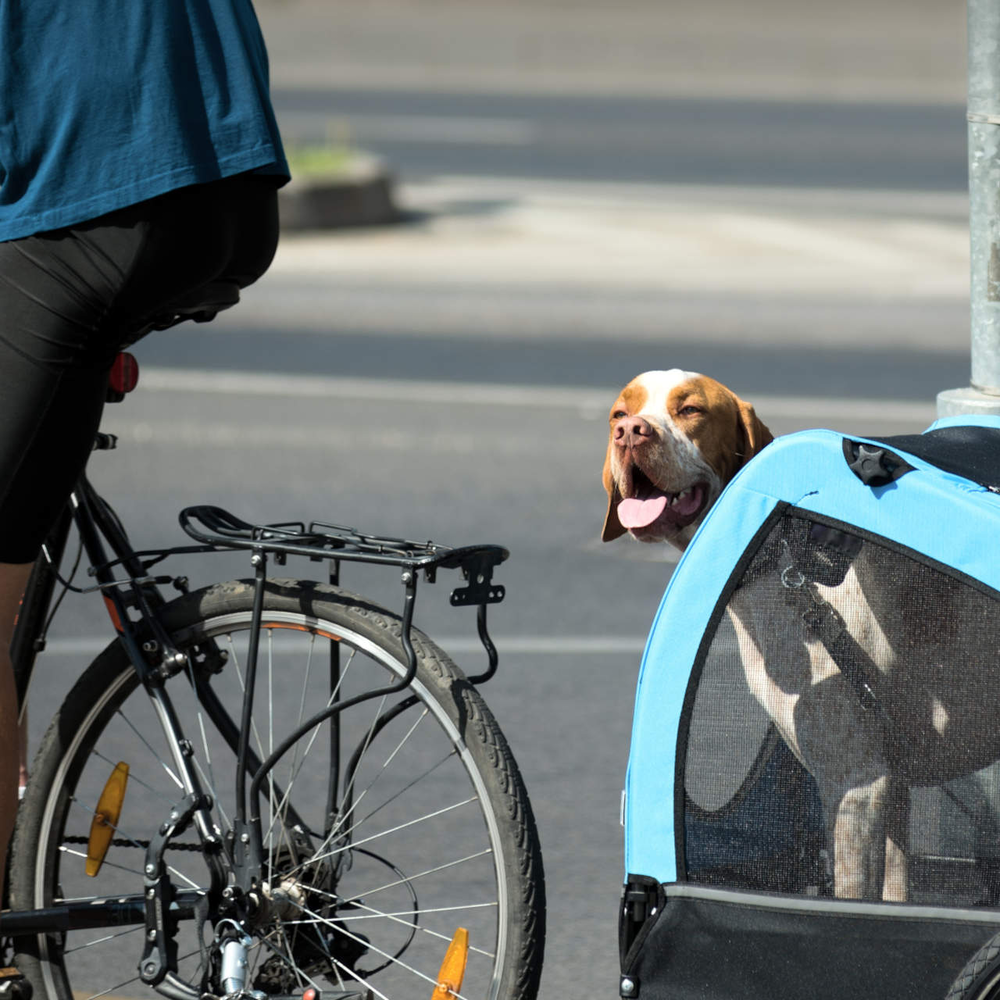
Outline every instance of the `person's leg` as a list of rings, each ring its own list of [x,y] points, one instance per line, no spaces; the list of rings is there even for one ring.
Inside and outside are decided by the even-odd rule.
[[[40,263],[40,250],[46,250],[43,240],[0,244],[0,887],[17,808],[19,776],[24,763],[18,721],[17,701],[9,648],[25,584],[50,523],[58,513],[92,447],[106,386],[106,374],[99,366],[81,370],[75,367],[88,315],[84,302],[58,275],[50,275]],[[0,979],[0,996],[11,996],[8,979]]]
[[[0,872],[16,810],[19,749],[16,700],[8,647],[23,588],[46,533],[64,505],[90,453],[104,403],[108,370],[117,352],[143,322],[175,297],[223,277],[244,287],[266,270],[277,242],[276,194],[270,186],[245,177],[186,189],[74,228],[0,244]]]

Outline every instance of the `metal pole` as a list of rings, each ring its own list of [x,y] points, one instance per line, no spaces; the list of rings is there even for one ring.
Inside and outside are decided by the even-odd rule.
[[[1000,5],[994,0],[968,0],[968,145],[970,216],[971,383],[968,388],[941,391],[937,401],[939,417],[970,413],[1000,415]]]

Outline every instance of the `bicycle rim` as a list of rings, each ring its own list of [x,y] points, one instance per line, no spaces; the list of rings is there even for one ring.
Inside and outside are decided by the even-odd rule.
[[[495,727],[475,693],[424,640],[418,674],[409,690],[359,704],[307,731],[267,778],[262,809],[267,915],[257,919],[248,956],[246,988],[281,996],[362,988],[387,999],[431,996],[449,941],[460,926],[469,931],[468,967],[460,997],[493,999],[530,995],[511,985],[518,975],[510,945],[512,873],[524,866],[510,856],[509,816],[523,805],[503,801],[508,776],[492,774],[491,756],[462,735],[466,726]],[[98,692],[49,767],[48,792],[28,835],[39,848],[31,882],[32,905],[93,897],[132,896],[141,891],[144,845],[182,795],[153,710],[131,671],[121,663],[117,675]],[[372,635],[371,609],[340,608],[326,618],[317,606],[312,614],[266,607],[250,746],[260,759],[324,705],[385,684],[404,670],[390,636]],[[39,970],[50,998],[156,995],[136,977],[145,927],[85,931],[38,939]],[[214,801],[212,824],[232,855],[234,755],[203,704],[193,698],[191,667],[168,682],[202,782]],[[236,721],[246,673],[249,607],[206,616],[175,635],[182,648],[202,651],[211,639],[227,659],[209,686]],[[88,832],[103,786],[119,760],[129,765],[128,786],[113,842],[95,879],[84,874]],[[198,992],[219,979],[212,935],[219,923],[188,920],[176,932],[178,974]],[[208,886],[208,871],[191,828],[165,854],[176,888],[189,892]],[[340,759],[331,784],[331,762]],[[331,667],[330,649],[340,654]]]

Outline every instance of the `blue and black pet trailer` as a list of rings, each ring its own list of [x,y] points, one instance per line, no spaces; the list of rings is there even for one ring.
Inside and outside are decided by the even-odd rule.
[[[857,997],[887,1000],[1000,998],[1000,586],[1000,418],[972,416],[941,419],[922,434],[875,439],[815,430],[779,437],[741,470],[709,512],[669,582],[646,644],[638,685],[624,800],[625,876],[620,918],[621,996],[627,1000],[840,1000]],[[822,685],[853,701],[859,725],[878,733],[903,791],[905,886],[895,899],[851,897],[837,890],[837,840],[811,758],[788,740],[751,686],[732,610],[738,602],[754,601],[755,615],[788,656],[765,658],[766,680],[778,690],[802,691],[800,708]],[[911,633],[888,639],[895,669],[934,677],[934,687],[902,703],[884,691],[884,676],[844,623],[819,597],[804,605],[802,594],[832,595],[863,558],[870,606],[894,608]],[[944,770],[934,763],[934,746],[908,737],[923,730],[961,762]],[[836,667],[804,684],[803,677],[823,656]],[[976,726],[959,717],[965,705]]]

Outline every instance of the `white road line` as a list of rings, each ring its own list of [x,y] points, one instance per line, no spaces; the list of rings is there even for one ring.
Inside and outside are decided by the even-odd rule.
[[[447,174],[419,180],[402,180],[398,188],[404,197],[421,201],[482,200],[492,198],[526,200],[583,209],[636,204],[651,212],[675,214],[677,206],[745,206],[776,211],[839,216],[853,212],[876,227],[885,215],[906,219],[926,216],[947,219],[963,225],[968,220],[969,202],[965,192],[853,188],[795,188],[790,186],[706,184],[687,183],[549,179],[520,176]]]
[[[150,391],[330,399],[456,405],[474,405],[578,410],[591,414],[604,412],[610,405],[619,387],[610,386],[607,390],[550,386],[530,386],[415,380],[376,379],[150,367],[142,369],[139,388]],[[935,415],[935,400],[921,401],[810,397],[787,395],[753,395],[756,411],[765,417],[808,420],[841,419],[887,420],[906,422],[929,422]]]

